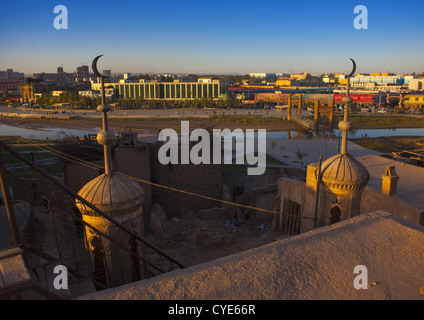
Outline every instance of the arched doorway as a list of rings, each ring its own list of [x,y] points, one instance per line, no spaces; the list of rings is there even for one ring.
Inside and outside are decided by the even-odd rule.
[[[333,206],[330,211],[330,224],[333,224],[341,221],[341,218],[342,212],[339,206],[335,205],[337,206]]]

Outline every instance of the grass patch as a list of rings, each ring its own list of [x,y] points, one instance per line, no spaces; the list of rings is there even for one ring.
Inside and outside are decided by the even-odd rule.
[[[37,165],[40,160],[55,158],[58,158],[49,152],[47,152],[36,146],[31,146],[25,141],[16,136],[1,136],[0,140],[10,145],[13,145],[13,149],[20,153],[23,157]],[[25,163],[7,151],[2,149],[2,156],[5,166],[12,170],[14,167],[18,167],[15,172],[18,176],[34,178],[41,177],[39,173],[30,168],[18,168]],[[63,166],[60,160],[58,162],[51,164],[41,166],[41,168],[52,175],[58,175],[63,174]],[[47,140],[33,140],[34,143],[46,144],[46,142],[54,143],[54,140]]]
[[[256,124],[287,124],[292,123],[292,122],[281,117],[274,117],[254,116],[256,115],[248,116],[219,116],[215,115],[208,118],[211,122],[230,123]]]
[[[424,137],[381,137],[379,138],[353,139],[351,141],[365,148],[379,152],[384,153],[400,152],[406,150],[410,150],[419,149],[424,147]]]
[[[384,116],[360,116],[350,115],[349,120],[355,125],[365,125],[388,126],[386,127],[393,126],[407,126],[424,127],[424,117],[398,116],[394,116],[390,115]],[[335,124],[344,119],[341,117],[335,117]]]

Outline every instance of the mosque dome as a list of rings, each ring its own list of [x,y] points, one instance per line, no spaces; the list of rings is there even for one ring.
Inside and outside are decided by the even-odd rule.
[[[323,162],[321,171],[322,175],[322,181],[332,192],[342,194],[361,189],[368,183],[370,175],[367,169],[357,160],[352,156],[347,153],[343,154],[338,154],[330,158]]]
[[[122,175],[113,173],[114,174],[103,174],[88,182],[77,194],[101,210],[106,214],[113,217],[117,217],[136,212],[141,209],[144,198],[144,192],[142,186],[136,182]],[[79,210],[83,215],[98,216],[98,214],[93,210],[85,205],[77,199],[76,204]]]

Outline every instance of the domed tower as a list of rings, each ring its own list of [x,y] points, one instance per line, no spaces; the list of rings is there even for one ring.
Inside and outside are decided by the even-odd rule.
[[[110,145],[114,142],[115,136],[112,132],[108,131],[107,112],[111,110],[110,106],[105,104],[104,76],[97,71],[97,60],[102,56],[98,56],[93,61],[93,71],[101,78],[102,86],[102,104],[96,109],[102,113],[102,129],[97,136],[98,143],[104,146],[105,173],[90,181],[77,194],[115,220],[134,232],[139,236],[143,236],[143,226],[142,205],[144,198],[143,187],[136,182],[122,175],[115,173],[112,168]],[[92,263],[95,267],[96,279],[108,286],[120,285],[140,279],[140,267],[128,250],[141,255],[141,248],[137,248],[136,242],[133,236],[123,230],[76,199],[76,205],[82,215],[85,222],[100,232],[86,226],[85,231],[87,245],[92,259]]]
[[[337,196],[330,211],[327,221],[331,224],[354,216],[359,215],[361,198],[362,193],[369,180],[370,175],[367,169],[347,151],[347,139],[348,131],[352,128],[352,124],[348,119],[348,112],[349,104],[354,100],[349,96],[350,86],[350,77],[356,72],[356,63],[351,59],[353,63],[353,70],[347,78],[348,80],[346,97],[341,100],[345,105],[344,116],[344,120],[339,122],[339,129],[343,132],[341,149],[341,153],[334,156],[323,162],[321,168],[321,181],[328,189],[332,193]]]

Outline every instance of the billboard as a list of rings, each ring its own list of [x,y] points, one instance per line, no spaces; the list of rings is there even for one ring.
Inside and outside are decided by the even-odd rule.
[[[372,103],[374,101],[373,99],[373,95],[367,94],[351,94],[350,97],[356,102],[368,102]],[[334,94],[334,101],[339,102],[345,97],[345,94]]]

